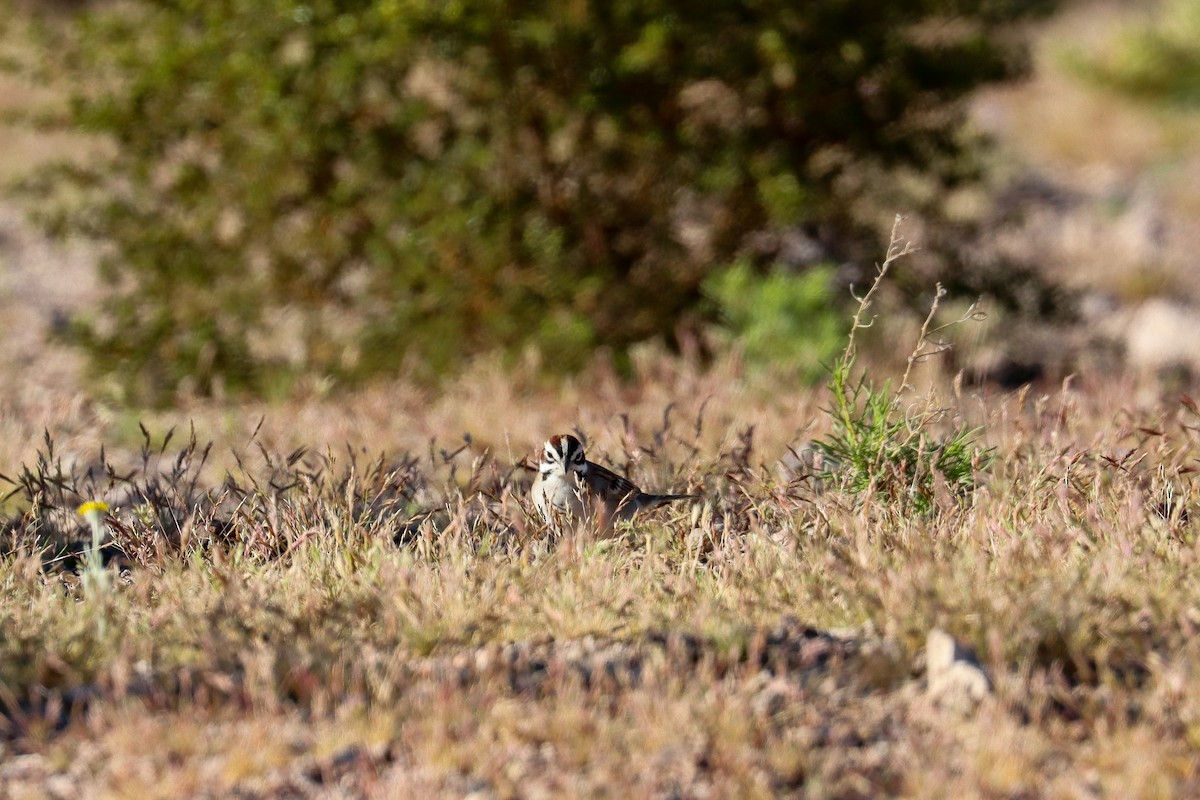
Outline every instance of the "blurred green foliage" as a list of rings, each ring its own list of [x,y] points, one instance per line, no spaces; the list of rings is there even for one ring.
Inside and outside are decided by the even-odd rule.
[[[838,241],[877,246],[853,208],[870,184],[853,176],[905,169],[947,185],[963,180],[960,99],[980,83],[1011,78],[1023,70],[1022,51],[999,25],[1050,9],[1054,0],[610,0],[156,0],[99,7],[48,41],[46,62],[77,90],[70,121],[114,141],[111,157],[43,173],[40,189],[71,200],[46,217],[58,229],[89,234],[108,244],[103,268],[109,292],[101,312],[77,326],[96,363],[143,401],[224,387],[258,389],[307,371],[347,381],[410,364],[441,371],[474,351],[540,349],[551,366],[569,370],[600,344],[614,351],[703,322],[705,277],[738,256],[748,233],[802,224],[821,224]],[[760,289],[791,314],[787,280]]]
[[[1071,53],[1068,57],[1070,65],[1081,75],[1106,87],[1115,89],[1131,96],[1162,104],[1192,107],[1200,106],[1200,3],[1195,0],[1165,0],[1154,9],[1150,22],[1124,29],[1096,54]]]
[[[741,345],[746,363],[755,369],[791,371],[810,385],[824,379],[844,343],[844,330],[849,320],[833,290],[833,268],[828,266],[815,267],[799,273],[777,268],[764,274],[754,270],[749,262],[742,260],[709,276],[704,285],[705,291],[716,304],[720,320]]]

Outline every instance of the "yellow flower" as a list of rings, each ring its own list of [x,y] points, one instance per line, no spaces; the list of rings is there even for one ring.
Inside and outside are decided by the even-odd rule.
[[[102,501],[95,500],[91,500],[80,505],[77,510],[77,513],[85,518],[94,513],[104,514],[108,512],[109,508],[108,504]]]

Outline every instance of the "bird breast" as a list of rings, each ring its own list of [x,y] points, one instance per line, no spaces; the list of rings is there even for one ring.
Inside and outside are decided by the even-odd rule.
[[[570,514],[576,517],[584,517],[585,509],[578,482],[574,476],[558,475],[551,474],[540,477],[541,485],[541,500],[545,507],[542,512],[545,517],[551,508],[557,512]]]

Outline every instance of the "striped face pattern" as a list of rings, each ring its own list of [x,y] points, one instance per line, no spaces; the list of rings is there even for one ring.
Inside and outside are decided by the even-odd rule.
[[[545,443],[543,456],[539,471],[543,475],[559,470],[564,473],[573,472],[580,474],[586,473],[586,463],[583,447],[579,439],[571,435],[554,435]]]

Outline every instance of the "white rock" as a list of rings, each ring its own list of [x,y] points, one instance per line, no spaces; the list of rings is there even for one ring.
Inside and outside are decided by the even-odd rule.
[[[962,646],[949,634],[938,628],[932,628],[927,636],[926,651],[927,694],[939,706],[966,713],[973,710],[992,690],[991,682],[972,650]]]
[[[1128,362],[1135,368],[1148,371],[1177,366],[1193,369],[1200,367],[1200,309],[1173,300],[1155,298],[1142,303],[1131,316],[1125,339]]]

